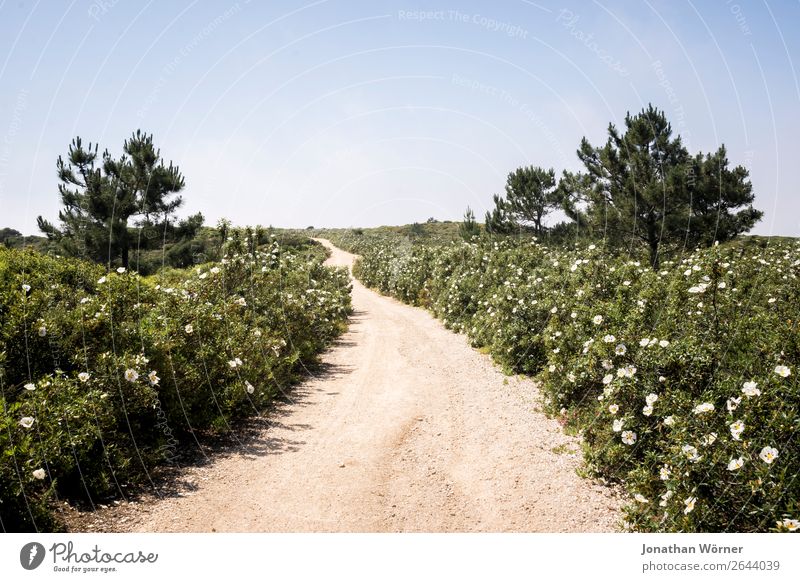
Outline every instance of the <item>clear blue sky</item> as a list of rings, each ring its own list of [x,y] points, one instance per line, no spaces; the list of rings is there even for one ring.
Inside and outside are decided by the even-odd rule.
[[[468,203],[481,217],[513,168],[529,164],[578,170],[575,150],[583,135],[596,145],[604,141],[607,126],[651,102],[664,110],[692,152],[712,150],[725,143],[732,163],[747,165],[764,218],[755,233],[800,236],[800,85],[800,4],[796,1],[572,1],[434,2],[321,0],[314,2],[137,2],[118,0],[58,2],[0,1],[0,223],[34,235],[37,214],[55,220],[59,204],[54,162],[77,134],[118,155],[124,138],[138,128],[154,133],[165,157],[178,163],[186,176],[184,215],[202,210],[210,224],[225,215],[237,223],[294,227],[399,224],[428,218],[459,219]]]

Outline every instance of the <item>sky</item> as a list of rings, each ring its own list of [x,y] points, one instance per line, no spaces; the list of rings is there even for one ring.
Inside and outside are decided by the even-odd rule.
[[[689,0],[440,2],[336,0],[252,2],[137,2],[122,0],[0,1],[0,225],[37,235],[36,216],[56,220],[59,207],[56,161],[77,135],[118,157],[125,139],[138,128],[152,134],[164,158],[177,164],[187,179],[181,216],[202,212],[210,225],[225,217],[240,225],[341,227],[407,223],[429,219],[459,220],[468,204],[481,218],[511,170],[524,165],[552,166],[556,171],[581,169],[575,151],[584,135],[594,146],[605,142],[609,123],[621,126],[627,112],[636,113],[650,103],[663,110],[691,153],[712,151],[725,144],[731,164],[747,167],[763,218],[753,233],[800,236],[800,140],[800,45],[798,1]]]

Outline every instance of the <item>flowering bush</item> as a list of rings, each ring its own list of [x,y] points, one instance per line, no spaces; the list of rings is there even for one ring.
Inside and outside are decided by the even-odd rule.
[[[800,259],[800,245],[794,242],[764,244],[749,240],[698,251],[663,265],[657,273],[636,261],[612,256],[596,245],[557,251],[530,240],[483,240],[472,243],[400,244],[394,237],[366,232],[362,235],[333,234],[334,240],[361,256],[354,272],[365,284],[409,302],[429,308],[450,328],[468,334],[475,346],[486,348],[505,369],[538,376],[547,410],[583,432],[588,460],[601,475],[625,483],[633,500],[626,510],[629,527],[641,531],[743,531],[794,530],[800,513],[800,365]]]
[[[261,249],[240,233],[233,233],[222,262],[145,278],[121,269],[108,273],[96,265],[23,251],[0,250],[0,396],[3,406],[0,422],[0,517],[4,530],[51,529],[58,527],[48,509],[53,497],[88,497],[92,499],[124,494],[130,484],[148,480],[157,464],[174,459],[183,443],[204,429],[227,429],[236,418],[261,412],[280,391],[289,385],[344,328],[350,305],[347,273],[322,266],[323,251],[280,244],[277,240]]]

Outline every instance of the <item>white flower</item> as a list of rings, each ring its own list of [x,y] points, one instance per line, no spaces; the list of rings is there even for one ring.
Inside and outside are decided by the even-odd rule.
[[[660,468],[659,476],[661,480],[665,481],[669,479],[671,475],[671,470],[669,466],[665,465]]]
[[[717,439],[718,436],[717,433],[712,432],[707,435],[704,436],[701,441],[703,445],[708,446],[712,445]]]
[[[237,365],[237,366],[241,366],[243,363],[241,359],[237,357],[234,360]]]
[[[88,381],[90,378],[90,374],[86,372],[82,372],[78,374],[78,376],[79,380],[84,383]]]
[[[627,445],[632,445],[636,442],[637,436],[635,432],[631,431],[623,431],[621,435],[622,442]]]
[[[577,313],[575,312],[571,312],[570,316],[572,319],[576,319],[577,317]]]
[[[193,325],[189,324],[187,324],[184,329],[186,334],[192,334],[194,330]]]
[[[44,470],[45,469],[40,468],[38,469],[33,471],[32,474],[34,478],[38,480],[42,480],[45,478],[46,474]]]
[[[646,347],[649,343],[650,339],[648,338],[644,338],[640,340],[639,345],[642,347]]]
[[[106,277],[104,276],[97,281],[97,284],[104,284],[106,281]]]
[[[602,323],[603,319],[604,318],[600,315],[595,315],[592,320],[595,325],[598,325]]]
[[[558,309],[557,306],[555,306],[551,308],[550,312],[553,314],[557,313]]]
[[[663,423],[667,426],[673,426],[675,422],[673,414],[669,416],[665,417]]]
[[[646,398],[646,403],[649,405],[653,405],[658,399],[658,395],[654,393],[650,393]]]
[[[214,274],[218,274],[220,271],[221,270],[217,267],[212,267],[210,270],[211,273]]]
[[[760,451],[759,456],[765,463],[770,464],[778,457],[778,450],[773,447],[767,446]]]
[[[745,429],[745,425],[742,420],[738,420],[729,425],[730,431],[733,438],[738,441],[741,435]]]
[[[256,338],[260,338],[262,335],[262,334],[261,330],[257,329],[253,331],[253,333]]]
[[[706,402],[698,405],[693,409],[694,414],[701,414],[713,411],[715,406],[711,403]]]
[[[603,377],[602,382],[605,386],[606,385],[610,384],[613,380],[614,376],[612,374],[608,374]]]
[[[659,341],[659,346],[663,348],[664,348],[668,347],[670,343],[668,340],[663,340],[663,339]]]
[[[26,284],[23,284],[21,287],[24,292],[26,293],[30,291],[31,290],[31,286]]]
[[[744,463],[744,457],[740,457],[738,458],[730,460],[727,466],[728,471],[736,471],[742,467]]]
[[[236,299],[236,303],[241,306],[244,307],[248,306],[247,305],[246,300],[242,297],[240,297]]]
[[[613,432],[619,432],[621,431],[624,424],[624,420],[622,419],[616,419],[618,420],[614,420],[612,424],[612,428]]]
[[[757,383],[753,381],[749,381],[744,383],[741,390],[748,398],[761,395],[761,391],[757,387]]]
[[[24,386],[25,390],[32,391],[34,391],[36,388],[35,384],[31,383],[26,383]]]
[[[609,360],[603,360],[601,364],[604,370],[611,370],[613,367],[613,363]]]
[[[776,302],[776,298],[772,297],[768,299],[768,303],[770,303],[771,304]]]
[[[615,349],[615,350],[616,355],[625,355],[625,354],[627,350],[626,346],[623,344],[618,344]]]
[[[781,521],[777,522],[779,527],[783,527],[791,531],[797,531],[800,527],[800,520],[786,518]]]
[[[229,360],[228,363],[229,367],[233,369],[237,367],[238,363],[234,360]]]
[[[740,397],[736,398],[732,397],[727,399],[726,404],[727,409],[730,413],[731,412],[735,411],[740,403],[742,398]]]
[[[643,415],[647,416],[651,416],[653,412],[653,407],[650,405],[646,405],[648,406],[643,407],[642,412]]]
[[[683,453],[687,458],[687,459],[693,462],[699,461],[701,457],[699,455],[697,450],[695,446],[689,445],[685,445],[681,448]]]
[[[593,250],[596,249],[596,245],[594,244],[590,244],[588,248],[589,250]]]
[[[666,381],[666,377],[662,376],[659,376],[658,380],[661,384],[662,383]]]
[[[691,512],[694,508],[697,500],[696,497],[691,496],[691,497],[686,498],[684,502],[685,505],[684,514],[687,514]]]
[[[612,404],[608,406],[608,411],[613,415],[617,414],[619,407],[617,404]]]
[[[148,375],[148,379],[151,386],[155,386],[159,384],[160,380],[158,376],[156,371],[151,371]]]
[[[608,343],[612,343],[616,341],[616,340],[615,336],[608,334],[603,337],[603,342]]]
[[[119,274],[124,274],[126,271],[125,267],[120,267],[115,271]]]
[[[136,382],[138,379],[139,375],[135,370],[131,369],[127,369],[124,374],[125,379],[129,382]]]
[[[255,390],[254,386],[248,381],[246,381],[245,384],[248,394],[253,394]]]
[[[640,503],[648,503],[648,499],[641,494],[637,493],[634,497],[635,500]]]
[[[22,427],[27,429],[31,428],[34,423],[35,419],[32,417],[25,416],[27,417],[22,417],[19,422],[19,423]]]
[[[667,504],[674,494],[675,493],[671,490],[667,490],[662,496],[661,494],[661,500],[659,504],[659,506],[664,507],[666,507]]]
[[[38,331],[38,335],[41,337],[45,337],[47,334],[47,330],[46,326],[42,325],[39,329]]]
[[[791,373],[791,372],[790,368],[784,365],[779,365],[775,367],[774,372],[778,375],[784,378],[788,377]]]
[[[722,289],[726,288],[726,283],[724,282],[720,282],[717,287],[720,289]]]

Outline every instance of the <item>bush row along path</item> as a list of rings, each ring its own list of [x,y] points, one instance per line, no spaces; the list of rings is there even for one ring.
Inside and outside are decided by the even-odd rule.
[[[190,468],[193,492],[142,505],[126,531],[277,531],[281,532],[512,531],[614,531],[619,525],[621,500],[612,490],[575,474],[581,462],[579,441],[563,433],[559,424],[536,410],[537,388],[532,380],[505,376],[482,354],[470,347],[465,337],[448,331],[427,312],[376,293],[353,281],[353,315],[348,332],[324,355],[325,371],[292,390],[287,400],[270,412],[268,426],[252,443],[203,467]],[[352,267],[354,257],[321,239],[332,252],[328,264]]]

